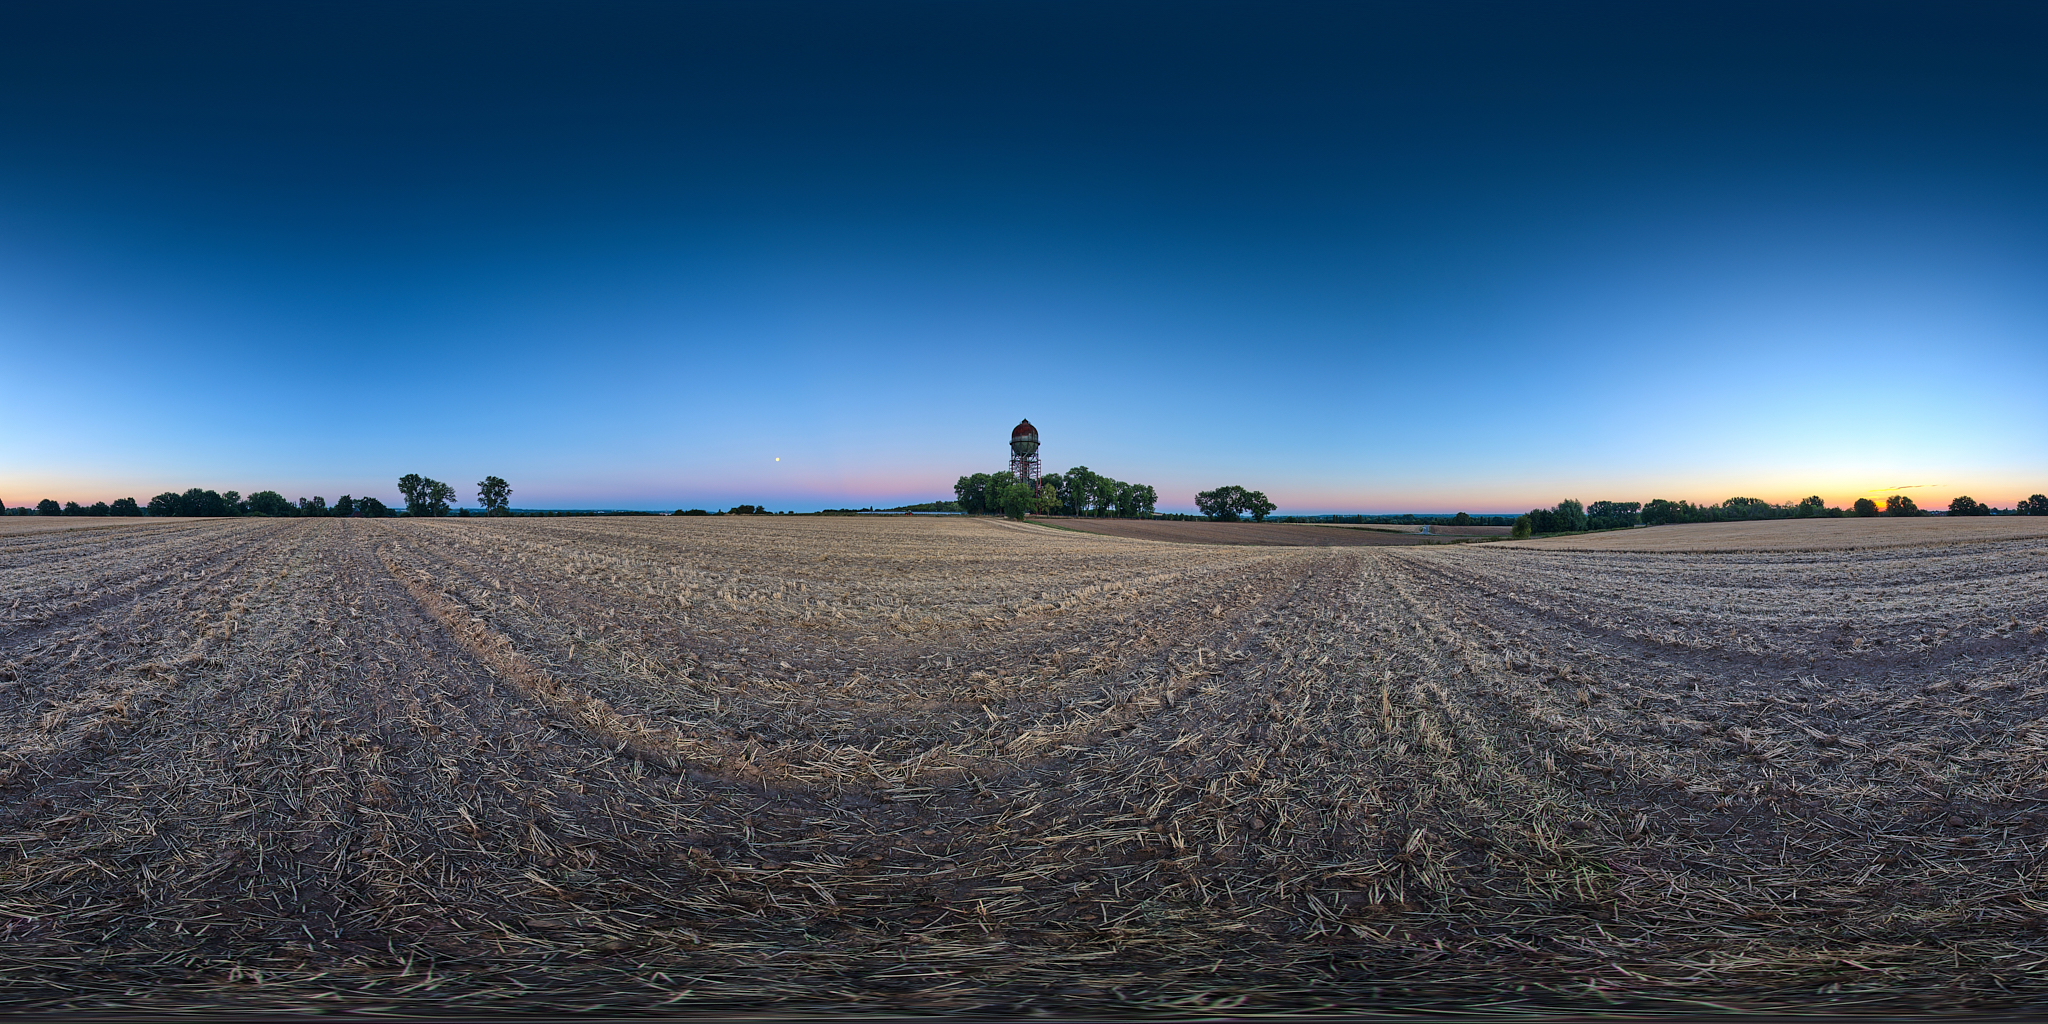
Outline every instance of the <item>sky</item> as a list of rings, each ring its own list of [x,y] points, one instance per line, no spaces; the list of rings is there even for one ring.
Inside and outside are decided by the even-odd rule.
[[[1265,491],[1282,512],[1520,511],[1564,500],[1910,497],[1933,508],[1962,493],[2002,507],[2048,486],[2048,5],[2013,3],[682,3],[22,3],[0,5],[0,501],[107,500],[189,487],[397,499],[395,478],[413,472],[454,483],[466,504],[486,473],[511,481],[515,508],[878,507],[950,497],[957,476],[1004,468],[1010,428],[1026,416],[1041,430],[1046,470],[1077,466],[1158,488],[1161,511],[1192,511],[1195,492],[1228,483]]]

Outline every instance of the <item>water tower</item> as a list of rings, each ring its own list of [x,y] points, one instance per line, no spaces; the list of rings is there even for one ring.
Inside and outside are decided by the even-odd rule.
[[[1039,437],[1037,429],[1026,419],[1014,428],[1010,439],[1011,455],[1009,470],[1017,479],[1029,485],[1036,492],[1040,478]]]

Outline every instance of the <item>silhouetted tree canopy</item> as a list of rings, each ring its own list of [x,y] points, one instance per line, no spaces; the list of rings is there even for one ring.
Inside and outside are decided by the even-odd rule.
[[[478,501],[488,515],[497,516],[509,515],[509,497],[512,492],[507,482],[503,479],[493,475],[489,475],[477,483]]]
[[[1196,505],[1203,515],[1218,521],[1236,521],[1245,515],[1261,522],[1277,508],[1262,492],[1250,490],[1238,485],[1226,485],[1210,491],[1199,492],[1196,497]]]
[[[1614,529],[1635,526],[1640,520],[1641,502],[1603,501],[1592,502],[1585,510],[1587,529]]]
[[[451,485],[416,474],[407,474],[399,479],[398,486],[408,514],[417,517],[436,517],[449,515],[451,502],[457,495]]]
[[[272,517],[288,517],[294,515],[296,511],[293,505],[278,492],[267,490],[253,493],[247,500],[249,511],[253,514]]]
[[[1577,499],[1564,499],[1551,509],[1533,509],[1517,520],[1517,527],[1525,523],[1530,527],[1525,534],[1545,534],[1583,531],[1587,529],[1588,518],[1584,506]]]

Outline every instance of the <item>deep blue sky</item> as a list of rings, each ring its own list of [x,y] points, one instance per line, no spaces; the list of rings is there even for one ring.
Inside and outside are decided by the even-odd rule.
[[[1877,497],[1907,485],[1924,506],[1964,493],[2004,505],[2048,483],[2048,5],[2036,4],[615,4],[22,4],[0,11],[0,500],[100,500],[190,486],[394,498],[397,475],[511,479],[520,507],[820,507],[941,498],[960,473],[1001,468],[1009,427],[1026,415],[1044,431],[1046,463],[1156,484],[1168,509],[1221,482],[1264,488],[1284,510],[1517,510],[1561,499]]]

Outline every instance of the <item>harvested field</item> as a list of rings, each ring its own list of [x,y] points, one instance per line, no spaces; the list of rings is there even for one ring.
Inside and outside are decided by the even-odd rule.
[[[2029,538],[1827,553],[1634,553],[1488,545],[1372,549],[1157,544],[981,519],[220,520],[0,537],[0,997],[11,1010],[159,1011],[220,1004],[397,1012],[565,1007],[718,1011],[1249,1013],[1263,1008],[1517,1006],[1598,1001],[1601,1008],[2015,1009],[2048,996],[2048,716],[2048,548]]]
[[[156,518],[146,517],[78,517],[56,516],[0,516],[0,536],[86,529],[102,529],[195,522],[203,520],[175,517]]]
[[[1210,522],[1102,518],[1057,518],[1032,521],[1063,529],[1123,538],[1181,543],[1259,546],[1409,546],[1446,543],[1464,537],[1507,536],[1510,528],[1490,527],[1443,527],[1433,535],[1423,535],[1411,528],[1286,523]]]
[[[2001,517],[1843,518],[1670,525],[1511,542],[1515,546],[1592,551],[1685,552],[1768,551],[1817,551],[1939,545],[1978,541],[2048,538],[2048,517]]]

